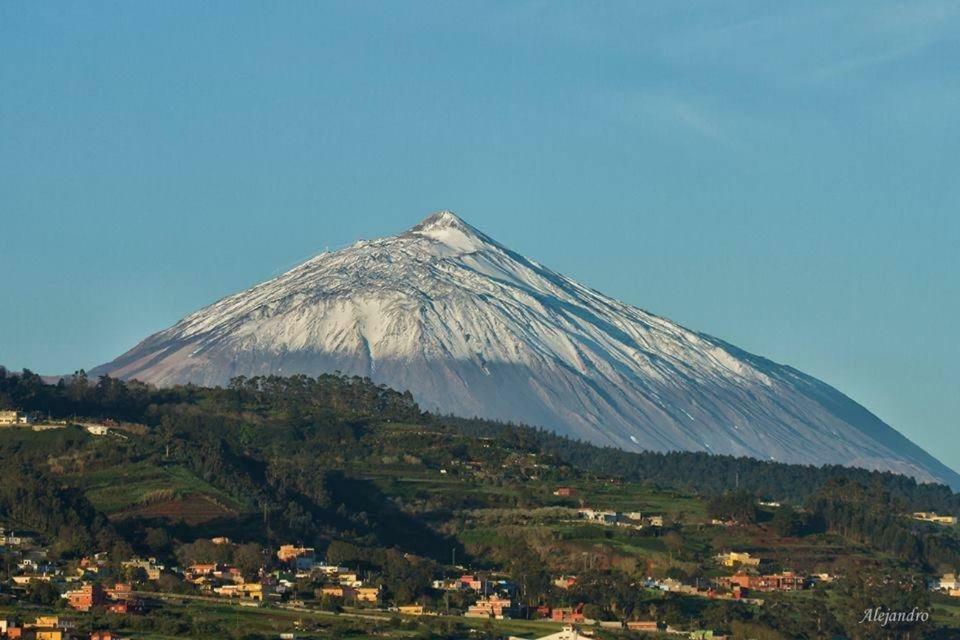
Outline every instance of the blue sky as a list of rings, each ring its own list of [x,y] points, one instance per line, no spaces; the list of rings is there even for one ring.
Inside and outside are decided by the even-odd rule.
[[[327,3],[1,3],[0,8],[0,275],[0,364],[54,374],[102,363],[199,306],[276,274],[322,249],[404,230],[435,209],[450,208],[501,242],[606,293],[818,376],[862,403],[957,470],[960,466],[957,317],[960,313],[960,73],[960,5],[954,2],[678,2],[611,3],[547,2]]]

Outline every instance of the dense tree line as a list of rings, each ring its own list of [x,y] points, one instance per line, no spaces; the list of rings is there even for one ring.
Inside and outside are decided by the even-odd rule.
[[[960,515],[960,496],[943,484],[919,483],[915,479],[890,472],[883,472],[833,465],[820,466],[793,464],[698,452],[629,452],[610,447],[602,447],[540,429],[514,424],[445,416],[434,420],[454,425],[463,432],[477,436],[496,437],[533,451],[548,453],[580,469],[637,482],[649,482],[661,487],[684,490],[703,495],[719,495],[743,490],[755,496],[800,504],[832,479],[841,478],[869,485],[878,483],[895,498],[914,510],[929,510]]]
[[[390,420],[420,420],[421,413],[409,392],[401,393],[373,383],[367,378],[329,374],[313,378],[301,375],[287,377],[271,376],[233,379],[228,388],[210,388],[184,385],[161,389],[135,381],[122,381],[105,375],[92,382],[82,370],[53,384],[46,384],[42,377],[28,370],[13,374],[0,366],[0,407],[39,412],[61,418],[76,416],[125,420],[149,424],[157,422],[152,409],[162,405],[185,404],[272,410],[283,414],[287,421],[299,422],[345,415],[373,417]]]
[[[8,528],[42,536],[50,542],[50,547],[55,556],[76,557],[89,553],[93,550],[110,552],[119,557],[128,552],[129,548],[116,533],[106,518],[93,507],[80,491],[62,485],[53,478],[28,465],[22,464],[14,456],[4,456],[4,463],[0,468],[0,518]]]
[[[712,518],[726,521],[731,520],[745,524],[753,524],[757,522],[758,516],[758,511],[755,497],[747,492],[741,491],[714,496],[707,503],[707,514]]]
[[[935,525],[913,521],[903,517],[907,505],[886,491],[879,482],[869,486],[843,478],[838,478],[828,482],[807,501],[807,507],[827,531],[838,534],[851,541],[870,546],[893,555],[912,565],[934,572],[940,567],[960,568],[960,541],[951,531]]]

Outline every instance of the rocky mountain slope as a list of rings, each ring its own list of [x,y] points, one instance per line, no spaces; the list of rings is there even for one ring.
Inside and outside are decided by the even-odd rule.
[[[216,302],[147,339],[117,359],[91,372],[167,385],[188,382],[219,386],[240,375],[342,372],[369,377],[397,389],[410,390],[422,407],[433,411],[524,422],[623,449],[698,450],[801,463],[837,463],[899,472],[960,487],[960,477],[865,409],[830,386],[788,366],[777,364],[594,291],[502,246],[449,212],[443,210],[398,236],[357,243],[345,249],[315,257],[276,278]]]

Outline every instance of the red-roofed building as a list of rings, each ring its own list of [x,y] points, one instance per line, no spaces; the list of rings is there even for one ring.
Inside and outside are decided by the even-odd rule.
[[[483,581],[476,576],[468,574],[460,576],[459,581],[462,589],[468,589],[479,592],[483,587]]]
[[[718,583],[728,589],[737,588],[758,591],[794,591],[803,589],[806,581],[804,577],[792,572],[787,571],[779,574],[754,575],[743,572],[739,572],[733,575],[719,578]]]
[[[468,617],[490,617],[500,619],[512,617],[515,611],[515,606],[511,600],[494,595],[488,598],[482,598],[472,605],[464,615]]]
[[[582,603],[572,607],[562,607],[554,608],[551,613],[551,618],[553,621],[567,623],[580,623],[584,622],[583,605]]]
[[[80,611],[88,611],[94,607],[106,604],[106,594],[100,585],[96,584],[88,584],[76,590],[70,591],[65,594],[68,600],[70,608]]]

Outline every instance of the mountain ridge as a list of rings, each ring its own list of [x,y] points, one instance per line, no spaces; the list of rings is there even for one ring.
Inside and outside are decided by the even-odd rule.
[[[222,385],[236,375],[342,372],[365,376],[398,389],[409,389],[420,404],[431,411],[522,422],[623,449],[695,450],[801,463],[835,463],[889,470],[960,487],[959,476],[848,397],[816,378],[606,296],[509,249],[444,209],[397,236],[361,241],[341,250],[319,254],[279,276],[204,307],[91,372],[167,385],[185,382]]]

